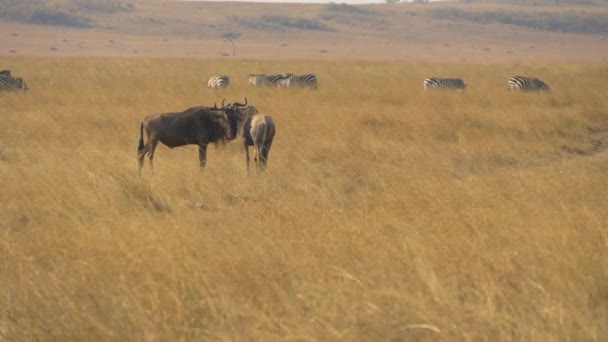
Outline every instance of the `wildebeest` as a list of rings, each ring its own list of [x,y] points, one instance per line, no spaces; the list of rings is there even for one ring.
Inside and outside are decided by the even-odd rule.
[[[153,114],[146,117],[140,122],[140,137],[138,147],[139,171],[143,166],[144,156],[148,154],[151,169],[153,166],[153,159],[156,146],[159,141],[170,148],[192,144],[199,145],[199,160],[201,169],[205,168],[207,144],[212,143],[222,143],[226,140],[233,140],[236,136],[236,121],[231,123],[225,110],[220,108],[196,106],[182,112]],[[143,132],[146,131],[147,141],[144,145]]]
[[[225,104],[225,101],[222,101],[222,106],[226,111],[231,120],[237,122],[237,135],[241,135],[246,155],[247,172],[249,172],[250,159],[248,147],[253,145],[255,149],[254,160],[257,170],[262,171],[266,170],[270,150],[276,131],[277,130],[271,116],[259,113],[255,107],[251,106],[247,106],[247,98],[243,104],[237,102]]]

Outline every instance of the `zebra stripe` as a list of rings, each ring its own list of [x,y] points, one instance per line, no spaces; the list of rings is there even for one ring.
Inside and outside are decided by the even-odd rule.
[[[431,88],[440,88],[461,89],[465,89],[466,85],[462,79],[452,78],[444,78],[432,77],[424,80],[423,84],[425,90]]]
[[[222,76],[214,76],[208,79],[207,87],[212,88],[227,88],[230,82],[229,77],[225,75],[220,75]]]
[[[29,89],[23,79],[18,77],[16,78],[10,76],[10,70],[8,74],[0,74],[0,91],[4,91],[21,90],[25,92]]]
[[[305,74],[301,75],[292,75],[286,79],[282,80],[278,83],[278,87],[286,88],[293,87],[308,87],[316,89],[317,87],[317,79],[316,75],[312,74]]]
[[[272,86],[276,86],[280,81],[290,77],[292,74],[288,73],[286,74],[250,74],[248,77],[249,82],[253,85],[257,87]]]
[[[509,91],[515,90],[524,91],[550,91],[550,88],[542,81],[536,78],[527,77],[521,76],[513,76],[508,81],[508,87]]]

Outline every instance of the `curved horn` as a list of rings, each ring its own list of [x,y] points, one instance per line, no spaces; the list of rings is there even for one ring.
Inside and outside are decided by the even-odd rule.
[[[245,96],[245,102],[244,104],[237,102],[234,103],[235,106],[244,107],[242,106],[247,106],[247,99]]]
[[[225,99],[223,99],[222,102],[222,107],[225,107]]]

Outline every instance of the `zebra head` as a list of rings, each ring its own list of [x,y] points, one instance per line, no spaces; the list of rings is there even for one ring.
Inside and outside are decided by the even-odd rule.
[[[16,78],[17,87],[23,91],[23,92],[27,92],[29,89],[26,83],[22,78],[18,77],[19,78]]]
[[[248,80],[251,84],[256,85],[257,82],[260,77],[265,75],[257,74],[248,74]]]

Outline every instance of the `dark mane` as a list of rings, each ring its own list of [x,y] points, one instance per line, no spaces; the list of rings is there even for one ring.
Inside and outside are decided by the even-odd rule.
[[[218,143],[225,144],[226,140],[230,140],[233,133],[232,132],[228,118],[225,112],[220,110],[206,110],[201,113],[203,121],[208,131],[209,142],[214,143],[217,147]]]

